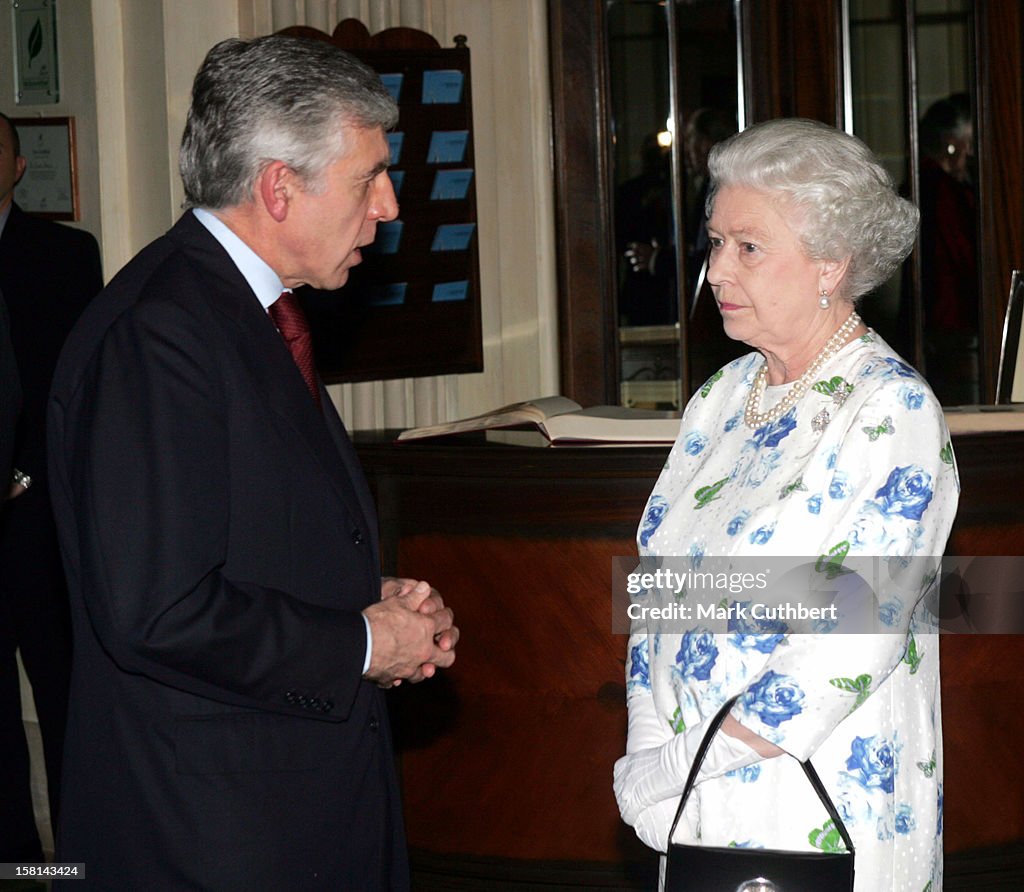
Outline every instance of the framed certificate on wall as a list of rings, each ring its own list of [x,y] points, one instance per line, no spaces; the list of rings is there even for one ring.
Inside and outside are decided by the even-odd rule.
[[[21,155],[26,159],[26,170],[15,190],[15,199],[25,212],[55,220],[79,220],[79,214],[74,117],[47,117],[13,119],[19,135]]]

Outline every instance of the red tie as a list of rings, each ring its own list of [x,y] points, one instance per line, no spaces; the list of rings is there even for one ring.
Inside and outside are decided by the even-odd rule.
[[[322,408],[318,384],[315,369],[312,340],[307,320],[299,302],[292,292],[286,291],[281,294],[280,298],[269,307],[269,313],[285,341],[309,389],[318,408]]]

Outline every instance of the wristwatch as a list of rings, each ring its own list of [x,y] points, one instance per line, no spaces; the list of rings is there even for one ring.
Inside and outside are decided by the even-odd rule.
[[[24,489],[28,489],[32,483],[32,477],[16,468],[13,471],[12,482],[13,484],[22,486]]]

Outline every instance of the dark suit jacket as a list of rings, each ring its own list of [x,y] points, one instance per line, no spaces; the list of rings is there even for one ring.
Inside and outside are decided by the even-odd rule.
[[[366,643],[361,609],[379,598],[380,572],[374,508],[351,445],[328,398],[321,417],[285,344],[236,267],[191,212],[128,264],[90,307],[69,339],[56,374],[49,418],[53,499],[72,598],[75,646],[58,858],[86,862],[90,878],[73,889],[379,889],[406,887],[405,845],[382,692],[360,678]]]
[[[44,420],[52,376],[63,343],[82,311],[103,286],[98,243],[90,233],[31,216],[14,204],[0,239],[0,286],[10,314],[11,334],[20,373],[23,392],[23,410],[18,429],[13,465],[31,476],[38,496],[45,490],[46,465]]]
[[[21,398],[19,378],[13,349],[9,335],[9,323],[6,305],[0,293],[0,490],[9,483],[14,441],[15,426],[20,408]]]

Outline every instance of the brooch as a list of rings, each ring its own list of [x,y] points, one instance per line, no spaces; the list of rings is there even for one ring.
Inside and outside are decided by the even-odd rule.
[[[826,408],[823,408],[813,417],[811,422],[812,430],[817,433],[821,433],[830,422],[831,418],[830,414]]]

